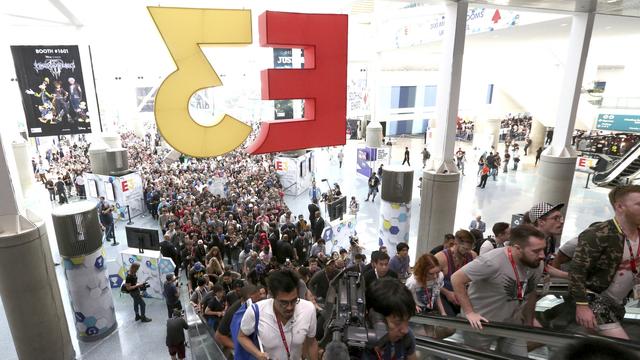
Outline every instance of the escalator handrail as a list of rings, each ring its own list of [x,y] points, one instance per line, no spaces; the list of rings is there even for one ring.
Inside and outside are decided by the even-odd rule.
[[[621,346],[640,354],[640,343],[596,335],[590,335],[575,333],[569,333],[548,329],[536,328],[498,322],[483,323],[483,330],[473,329],[465,318],[457,317],[448,317],[436,315],[417,315],[411,318],[411,322],[415,323],[447,327],[467,331],[480,332],[484,334],[510,338],[521,337],[531,341],[545,344],[553,346],[563,346],[579,340],[586,339],[598,340]]]
[[[445,355],[449,358],[458,359],[499,360],[524,360],[528,358],[511,355],[506,355],[491,351],[487,351],[475,348],[462,344],[449,342],[426,337],[416,336],[415,338],[417,347],[425,348],[427,352],[432,352],[436,355]]]
[[[189,326],[189,330],[187,334],[189,343],[191,347],[191,360],[200,360],[196,355],[194,351],[198,342],[192,340],[192,333],[196,332],[198,337],[205,335],[208,340],[207,342],[209,346],[207,352],[212,353],[207,355],[207,359],[211,359],[211,355],[215,359],[226,359],[219,344],[214,339],[214,331],[208,326],[206,321],[202,315],[194,311],[192,306],[189,305],[185,307],[185,317]]]
[[[626,153],[621,159],[614,163],[612,167],[606,170],[599,172],[595,172],[592,179],[593,183],[597,185],[605,185],[614,180],[618,176],[634,161],[640,156],[640,142],[638,142],[633,148],[626,152]],[[599,178],[598,175],[602,175],[606,174],[605,178],[601,180],[596,180]]]

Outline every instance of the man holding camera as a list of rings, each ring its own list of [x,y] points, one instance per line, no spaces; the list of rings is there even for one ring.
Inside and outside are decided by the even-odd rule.
[[[146,317],[145,314],[146,304],[142,298],[141,289],[143,290],[146,289],[147,285],[146,283],[138,283],[137,272],[139,270],[140,264],[136,262],[131,265],[131,266],[127,274],[125,282],[126,289],[129,294],[133,299],[134,304],[135,320],[136,321],[140,320],[145,323],[153,321],[151,319]]]

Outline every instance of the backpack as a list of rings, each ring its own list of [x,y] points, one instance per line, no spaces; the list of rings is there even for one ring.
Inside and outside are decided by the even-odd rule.
[[[241,346],[238,340],[242,319],[247,309],[247,305],[245,302],[234,314],[231,321],[230,327],[234,345],[234,360],[251,360],[255,359],[250,353]],[[258,337],[259,311],[258,305],[254,303],[252,306],[255,316],[255,322],[254,331],[250,338],[256,347],[259,348]]]

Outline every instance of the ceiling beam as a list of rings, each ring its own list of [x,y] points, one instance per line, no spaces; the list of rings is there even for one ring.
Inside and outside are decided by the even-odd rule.
[[[63,4],[61,0],[49,0],[50,3],[64,16],[68,19],[70,25],[74,26],[78,28],[82,27],[83,25],[79,19],[67,8],[67,6]]]

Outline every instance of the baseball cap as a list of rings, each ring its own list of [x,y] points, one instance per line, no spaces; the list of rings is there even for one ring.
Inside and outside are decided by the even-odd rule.
[[[529,217],[532,223],[535,223],[537,220],[553,211],[559,210],[563,208],[565,204],[558,204],[554,206],[548,203],[544,202],[540,202],[532,207],[529,212]]]
[[[203,265],[199,262],[196,262],[193,267],[197,273],[198,272],[199,272],[203,270],[204,269]]]

